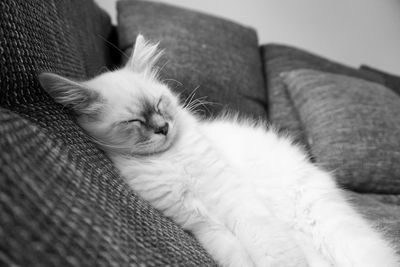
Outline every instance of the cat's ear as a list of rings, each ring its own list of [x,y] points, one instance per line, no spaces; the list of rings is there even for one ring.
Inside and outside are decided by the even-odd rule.
[[[158,43],[151,43],[145,40],[143,36],[139,34],[136,39],[132,54],[127,62],[126,67],[130,69],[135,72],[142,73],[152,73],[154,70],[154,66],[161,56],[162,55],[162,51],[158,49]]]
[[[99,106],[95,104],[100,101],[100,95],[96,92],[86,87],[81,83],[74,81],[56,74],[50,73],[41,73],[38,77],[41,85],[45,90],[56,102],[66,106],[70,107],[79,114],[91,114],[96,111],[95,108]]]

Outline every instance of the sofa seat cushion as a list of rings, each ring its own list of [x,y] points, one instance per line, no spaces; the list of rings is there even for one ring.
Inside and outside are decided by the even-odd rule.
[[[213,262],[195,240],[195,239],[136,196],[131,189],[116,173],[110,161],[94,146],[90,143],[67,144],[49,134],[47,130],[40,127],[12,112],[4,109],[0,109],[0,239],[2,244],[0,262],[0,266],[190,266],[215,266]]]
[[[200,13],[160,3],[145,1],[132,1],[126,0],[117,2],[119,46],[129,56],[136,37],[140,32],[146,38],[154,42],[160,42],[160,47],[165,49],[165,54],[160,61],[161,75],[174,91],[181,94],[183,99],[187,98],[190,93],[196,90],[195,98],[206,97],[206,101],[213,102],[205,107],[200,106],[199,111],[206,115],[214,115],[225,109],[231,109],[253,117],[265,117],[265,94],[257,36],[254,30],[229,21]]]
[[[261,49],[264,65],[264,74],[266,78],[266,86],[268,90],[268,110],[269,120],[280,129],[288,132],[299,142],[304,145],[309,146],[303,134],[303,127],[296,111],[289,93],[286,88],[280,73],[293,70],[304,68],[322,71],[350,76],[380,83],[384,83],[382,77],[376,74],[355,69],[303,50],[288,46],[276,44],[268,44],[261,47]]]
[[[286,85],[301,122],[304,128],[304,132],[310,145],[311,152],[318,164],[330,171],[334,171],[339,183],[348,188],[360,192],[400,194],[400,97],[390,89],[379,84],[351,77],[311,70],[304,70],[300,69],[282,74],[282,78]]]

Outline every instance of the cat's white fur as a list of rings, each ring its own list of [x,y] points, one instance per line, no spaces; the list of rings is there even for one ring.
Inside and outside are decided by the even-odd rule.
[[[142,36],[138,36],[133,54],[125,67],[116,71],[105,73],[86,82],[74,82],[54,74],[45,73],[39,76],[41,84],[59,103],[71,106],[77,113],[79,123],[108,154],[127,182],[138,194],[184,228],[192,232],[204,247],[221,266],[242,267],[260,266],[299,267],[303,266],[372,267],[393,267],[400,266],[396,253],[389,243],[354,210],[337,187],[332,176],[309,162],[304,152],[287,137],[278,134],[263,124],[227,116],[212,120],[200,120],[179,102],[177,96],[158,80],[154,65],[160,54],[156,45],[145,42]],[[168,123],[167,133],[159,130]]]

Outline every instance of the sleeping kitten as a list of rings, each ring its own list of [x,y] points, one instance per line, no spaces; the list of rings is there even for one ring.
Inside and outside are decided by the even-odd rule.
[[[333,177],[309,162],[304,152],[287,137],[278,135],[271,129],[267,130],[263,123],[243,120],[227,116],[211,121],[202,121],[195,117],[169,88],[157,79],[157,69],[153,66],[161,55],[156,45],[148,43],[139,35],[136,40],[134,51],[126,66],[121,69],[103,74],[88,81],[78,82],[50,73],[42,73],[39,77],[42,86],[57,102],[70,107],[76,112],[79,124],[109,156],[131,187],[146,200],[185,229],[191,231],[205,248],[221,266],[272,266],[287,267],[291,266],[390,267],[400,266],[393,248],[347,203],[340,190],[336,187]]]

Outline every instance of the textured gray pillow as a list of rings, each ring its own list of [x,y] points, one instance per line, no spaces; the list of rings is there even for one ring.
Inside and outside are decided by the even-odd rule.
[[[226,20],[197,12],[164,4],[146,1],[118,1],[118,21],[119,45],[128,55],[138,33],[142,33],[147,38],[154,41],[160,41],[160,47],[165,49],[165,54],[160,62],[163,78],[171,80],[169,84],[179,93],[186,98],[197,86],[196,97],[207,97],[207,100],[218,104],[209,105],[207,109],[203,109],[208,115],[217,113],[224,107],[237,110],[244,114],[257,117],[266,115],[265,107],[266,95],[263,81],[262,66],[256,32],[251,29]],[[182,84],[172,81],[177,80]]]
[[[327,169],[335,172],[339,182],[346,187],[360,192],[391,193],[400,193],[400,97],[391,90],[381,85],[363,80],[346,76],[302,69],[281,74],[287,87],[295,108],[303,125],[312,153],[318,163]]]
[[[385,86],[391,89],[399,95],[400,95],[400,76],[399,76],[392,74],[386,72],[366,65],[362,65],[359,69],[365,72],[368,72],[372,74],[379,75],[383,78]]]
[[[268,44],[261,47],[262,57],[265,65],[264,70],[268,91],[268,112],[269,120],[281,129],[289,132],[296,140],[305,145],[308,145],[303,135],[303,130],[297,114],[283,81],[280,72],[289,71],[300,69],[310,69],[345,75],[360,78],[371,81],[383,83],[382,77],[377,74],[352,68],[298,48],[276,44]]]
[[[375,194],[356,193],[351,191],[344,191],[346,197],[359,212],[374,225],[384,233],[388,240],[392,241],[392,244],[400,244],[400,197],[399,195]],[[399,255],[400,254],[400,250],[397,250]]]

